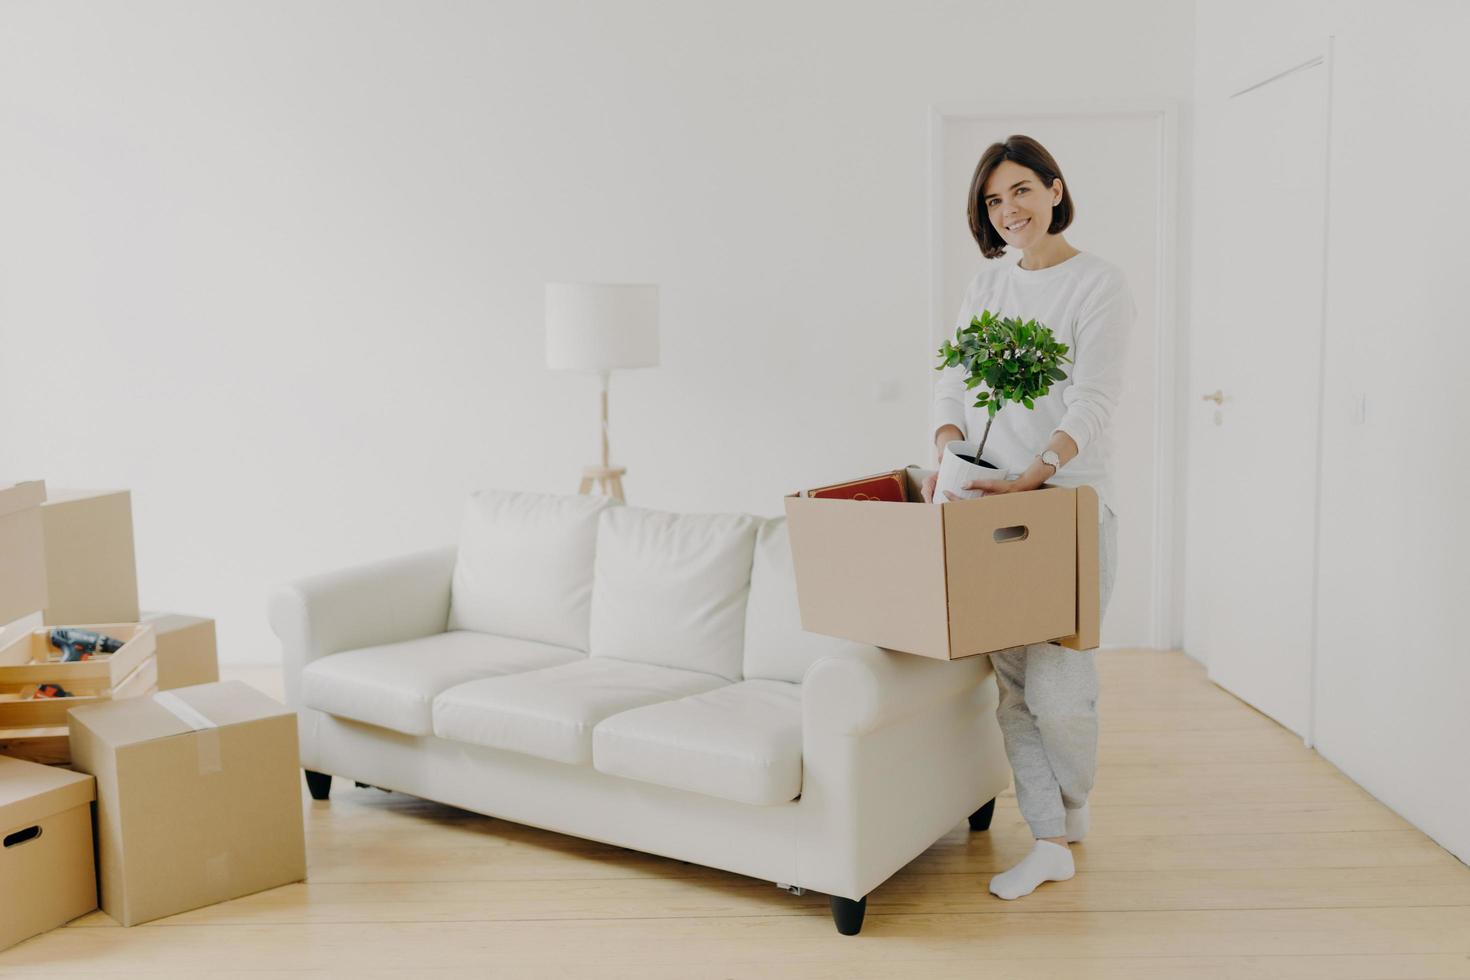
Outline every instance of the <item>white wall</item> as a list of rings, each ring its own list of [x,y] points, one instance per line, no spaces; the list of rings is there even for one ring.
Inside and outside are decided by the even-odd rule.
[[[543,370],[542,283],[562,279],[658,281],[663,287],[663,365],[612,379],[613,451],[632,503],[681,510],[779,512],[781,495],[798,486],[908,463],[929,416],[928,107],[944,101],[1188,98],[1193,10],[1170,0],[1037,6],[1029,3],[498,3],[276,2],[83,4],[35,0],[0,5],[0,477],[45,477],[53,486],[131,486],[143,603],[216,615],[224,660],[261,662],[278,654],[263,617],[268,586],[297,575],[454,539],[464,493],[488,485],[568,491],[598,454],[595,381]]]
[[[1470,29],[1470,7],[1452,2],[1229,3],[1209,1],[1198,4],[1200,115],[1205,97],[1294,64],[1333,36],[1320,528],[1313,741],[1324,757],[1461,858],[1470,860],[1470,670],[1459,615],[1470,592],[1470,522],[1463,505],[1470,466],[1460,448],[1470,420],[1461,376],[1470,357],[1470,321],[1465,312],[1462,230],[1470,218],[1470,189],[1459,172],[1470,151],[1464,120],[1470,79],[1462,48]],[[1291,262],[1291,243],[1269,232],[1270,203],[1242,193],[1239,205],[1261,211],[1262,245]],[[1353,409],[1366,394],[1366,415],[1360,420]]]
[[[1316,736],[1322,754],[1465,861],[1470,861],[1470,664],[1462,616],[1470,590],[1470,519],[1464,510],[1470,463],[1463,450],[1470,419],[1463,374],[1470,359],[1470,318],[1466,312],[1463,232],[1470,219],[1470,188],[1462,173],[1470,152],[1466,94],[1470,85],[1463,44],[1470,35],[1470,6],[1442,2],[1402,5],[1344,4],[1335,19],[1334,115],[1330,213]],[[1389,466],[1386,478],[1365,478],[1364,469],[1376,462]],[[1366,418],[1356,424],[1352,404],[1366,394]]]

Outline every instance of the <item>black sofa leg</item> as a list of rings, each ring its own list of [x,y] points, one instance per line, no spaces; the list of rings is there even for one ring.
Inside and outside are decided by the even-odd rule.
[[[864,920],[866,905],[866,896],[858,901],[835,896],[830,896],[830,906],[834,922],[839,933],[843,935],[857,935],[860,931]]]
[[[309,770],[303,770],[311,797],[315,800],[328,800],[330,792],[332,779],[330,774],[321,773]]]
[[[969,816],[969,826],[972,831],[986,831],[990,826],[994,812],[995,800],[993,799]]]

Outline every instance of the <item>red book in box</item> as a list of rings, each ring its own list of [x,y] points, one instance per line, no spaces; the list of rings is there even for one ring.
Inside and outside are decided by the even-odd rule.
[[[825,498],[908,502],[905,471],[899,470],[843,483],[807,490],[803,495],[810,498]]]

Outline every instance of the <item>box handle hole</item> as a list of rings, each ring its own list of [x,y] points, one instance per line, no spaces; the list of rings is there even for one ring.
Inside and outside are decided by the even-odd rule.
[[[3,846],[7,848],[21,844],[39,837],[41,833],[41,829],[39,825],[35,825],[12,833],[6,836],[3,842]]]
[[[1029,535],[1029,529],[1025,524],[995,529],[994,537],[995,543],[1004,543],[1025,540]]]

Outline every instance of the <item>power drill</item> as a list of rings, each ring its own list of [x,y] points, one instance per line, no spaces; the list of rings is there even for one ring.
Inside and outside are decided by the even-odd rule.
[[[99,655],[109,655],[120,649],[124,644],[117,639],[89,630],[77,628],[57,628],[49,631],[48,638],[51,645],[62,652],[61,662],[73,662],[87,660]]]

